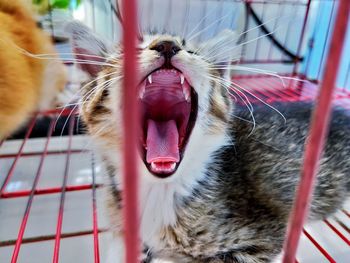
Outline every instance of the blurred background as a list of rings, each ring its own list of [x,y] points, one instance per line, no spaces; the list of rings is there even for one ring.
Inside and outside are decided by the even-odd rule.
[[[248,64],[252,67],[270,70],[280,73],[286,73],[301,74],[312,80],[318,80],[322,79],[324,61],[327,55],[329,41],[332,31],[338,0],[258,0],[252,1],[230,0],[183,0],[179,1],[171,0],[139,0],[139,28],[144,34],[153,33],[171,33],[189,38],[193,41],[204,41],[211,38],[224,29],[231,29],[241,34],[241,64]],[[45,29],[51,33],[58,40],[64,40],[66,36],[63,30],[63,24],[67,21],[73,19],[79,20],[85,23],[99,34],[112,41],[119,41],[121,36],[121,6],[114,0],[33,0],[41,14],[40,19]],[[344,54],[337,83],[338,87],[350,89],[350,29],[348,31]],[[66,44],[57,44],[59,50],[63,53],[68,48]],[[252,73],[240,71],[240,74]]]

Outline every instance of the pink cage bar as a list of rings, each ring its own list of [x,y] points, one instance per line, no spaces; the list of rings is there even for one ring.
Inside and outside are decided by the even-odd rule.
[[[20,252],[23,245],[42,242],[50,240],[54,242],[52,257],[52,262],[60,262],[61,240],[82,236],[91,236],[93,244],[93,257],[92,262],[101,262],[100,249],[100,235],[108,230],[99,226],[97,197],[95,192],[103,186],[96,182],[95,165],[92,157],[91,167],[92,183],[69,184],[68,177],[72,156],[87,151],[86,149],[77,149],[72,147],[72,141],[74,137],[74,129],[77,124],[75,111],[71,109],[62,111],[58,110],[37,113],[30,123],[16,153],[0,153],[0,160],[11,160],[12,162],[5,174],[0,174],[0,201],[21,198],[27,198],[23,216],[18,226],[18,233],[15,239],[0,240],[0,248],[13,248],[10,263],[18,262]],[[330,262],[336,262],[334,255],[323,246],[321,241],[303,226],[305,216],[307,212],[309,196],[312,192],[312,186],[317,166],[317,160],[324,142],[324,135],[327,129],[329,107],[332,100],[334,104],[350,109],[350,92],[346,87],[349,81],[350,69],[350,63],[347,67],[344,84],[334,87],[346,32],[346,26],[349,22],[350,1],[346,0],[335,1],[325,0],[332,3],[332,16],[329,22],[325,39],[330,39],[330,51],[327,56],[328,42],[324,41],[323,51],[317,76],[308,82],[303,82],[287,79],[284,86],[279,79],[270,75],[239,75],[232,77],[236,83],[249,89],[246,95],[252,103],[260,103],[256,96],[268,103],[279,101],[308,101],[317,99],[313,123],[310,132],[311,140],[306,149],[303,179],[299,188],[295,206],[292,216],[284,249],[285,253],[283,263],[294,262],[299,239],[301,235],[309,240],[324,260]],[[125,138],[125,160],[125,176],[126,184],[124,216],[125,216],[127,263],[137,262],[137,256],[139,252],[138,237],[137,204],[137,175],[135,155],[136,151],[135,136],[137,112],[137,102],[131,99],[135,93],[137,79],[134,74],[137,67],[135,48],[137,33],[136,0],[125,0],[123,4],[124,29],[123,40],[126,45],[125,54],[125,95],[124,99],[125,111],[125,134],[129,136]],[[39,235],[31,237],[24,236],[35,197],[54,194],[60,195],[55,232],[49,235]],[[64,219],[67,192],[91,191],[92,229],[88,230],[64,232],[61,227]],[[241,64],[287,64],[293,67],[285,77],[296,76],[307,80],[310,58],[306,58],[304,71],[300,74],[301,61],[289,59],[282,55],[279,59],[274,58],[271,51],[267,52],[266,56],[260,56],[262,47],[259,40],[252,55],[243,57]],[[306,36],[306,28],[309,21],[312,0],[302,1],[284,1],[246,0],[248,4],[263,6],[261,17],[266,15],[264,5],[269,4],[274,4],[282,9],[289,5],[303,10],[304,14],[303,24],[299,29],[300,35],[297,50],[296,57],[300,57]],[[23,190],[9,190],[8,188],[21,159],[32,156],[38,157],[40,161],[30,188]],[[38,183],[41,177],[45,176],[42,168],[48,156],[65,156],[65,166],[61,184],[51,187],[39,187]],[[66,149],[58,151],[48,149],[54,131],[55,121],[59,115],[67,118],[68,132],[68,143]],[[31,139],[32,132],[36,128],[38,117],[48,117],[50,121],[44,146],[40,151],[25,151],[25,146]],[[324,225],[350,249],[349,222],[324,220]],[[341,212],[350,221],[350,212],[345,208]],[[289,34],[287,33],[283,42],[288,42]],[[321,65],[326,64],[323,77]],[[6,142],[0,142],[0,151]],[[312,50],[312,37],[308,44]],[[288,31],[292,24],[287,24]],[[335,16],[335,23],[331,22]]]

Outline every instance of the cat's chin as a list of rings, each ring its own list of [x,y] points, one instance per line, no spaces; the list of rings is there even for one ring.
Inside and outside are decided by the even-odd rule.
[[[185,149],[193,128],[196,122],[198,106],[198,98],[196,93],[187,80],[183,73],[175,68],[158,68],[151,73],[140,83],[139,92],[139,98],[141,106],[141,125],[142,129],[141,136],[141,155],[144,163],[148,171],[155,177],[162,179],[168,178],[175,174],[180,164],[185,153]]]

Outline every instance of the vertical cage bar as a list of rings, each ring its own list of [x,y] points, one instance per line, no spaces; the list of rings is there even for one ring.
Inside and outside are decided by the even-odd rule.
[[[333,93],[338,70],[340,65],[340,60],[344,44],[349,15],[350,5],[350,0],[341,0],[339,4],[328,56],[325,69],[325,74],[316,106],[313,115],[308,141],[305,148],[305,153],[303,167],[300,184],[298,188],[295,201],[288,228],[288,233],[284,248],[285,256],[284,254],[283,263],[290,263],[294,262],[295,257],[303,225],[306,218],[313,189],[315,179],[318,168],[318,164],[326,138],[330,116],[330,111]]]
[[[305,59],[306,59],[305,66],[303,74],[304,76],[309,77],[309,70],[311,65],[310,65],[312,60],[314,44],[315,43],[315,39],[320,29],[321,28],[317,26],[320,22],[320,20],[322,16],[322,3],[320,2],[319,1],[318,6],[316,13],[317,14],[313,27],[313,31],[310,38],[309,39],[308,47],[309,49],[307,53],[308,53]]]
[[[296,57],[300,57],[301,53],[301,51],[305,36],[306,27],[308,20],[311,5],[311,1],[313,0],[308,0],[306,7],[305,16],[304,15],[303,25],[301,30],[300,39],[298,46],[297,53],[296,52]],[[299,62],[295,60],[293,70],[293,75],[296,75],[297,73]]]
[[[93,219],[93,231],[94,251],[94,261],[95,263],[99,263],[100,261],[99,245],[98,226],[97,207],[96,190],[97,186],[96,185],[96,177],[95,162],[95,158],[93,154],[92,155],[91,161],[92,179],[92,199]]]
[[[273,59],[273,55],[275,46],[274,45],[272,41],[270,44],[268,55],[268,56],[267,60],[271,60]],[[274,30],[270,31],[274,33],[272,34],[276,34],[277,28],[279,27],[281,16],[279,16],[275,19],[273,29]],[[278,13],[281,14],[285,3],[283,5],[282,2],[278,2],[277,4],[278,6]]]
[[[322,72],[325,59],[326,52],[329,41],[328,42],[332,28],[332,23],[334,14],[334,10],[336,5],[336,2],[332,2],[332,6],[328,23],[327,28],[326,37],[325,35],[324,43],[322,49],[322,53],[320,62],[318,66],[318,68],[317,79],[321,79]]]
[[[284,46],[287,47],[288,47],[289,41],[290,36],[292,35],[291,33],[291,29],[294,24],[294,19],[289,19],[286,31],[286,33],[284,41]],[[297,13],[300,7],[295,4],[291,4],[290,8],[293,8],[292,15],[293,18],[297,17]],[[281,53],[281,60],[282,62],[285,58],[285,54]],[[287,57],[286,59],[288,59]]]
[[[123,102],[124,143],[123,148],[124,153],[123,158],[124,169],[123,172],[123,204],[124,226],[124,236],[126,252],[125,262],[130,263],[138,263],[139,247],[138,243],[139,239],[138,230],[139,226],[138,203],[138,168],[136,156],[137,156],[137,146],[139,131],[138,119],[139,112],[138,108],[137,95],[138,73],[136,45],[137,37],[137,5],[136,0],[124,0],[122,6],[124,20],[123,35],[124,61]]]
[[[257,61],[259,56],[259,52],[262,39],[259,38],[262,36],[262,32],[260,31],[259,30],[258,37],[257,44],[256,44],[254,60]],[[261,21],[265,21],[266,9],[266,4],[263,4],[262,8]],[[257,26],[259,26],[258,24]]]
[[[350,78],[350,60],[347,68],[347,71],[343,87],[343,91],[345,91],[350,90],[350,80],[349,82]],[[349,84],[349,89],[348,86],[348,82]],[[0,145],[1,147],[1,142]]]
[[[54,249],[53,259],[53,263],[57,263],[59,262],[59,258],[60,244],[62,233],[62,229],[63,217],[65,201],[66,194],[66,190],[68,178],[68,174],[70,165],[71,152],[72,144],[72,140],[74,128],[74,116],[71,116],[69,120],[69,137],[66,162],[63,180],[62,185],[62,190],[60,200],[59,211],[57,220],[56,231]]]

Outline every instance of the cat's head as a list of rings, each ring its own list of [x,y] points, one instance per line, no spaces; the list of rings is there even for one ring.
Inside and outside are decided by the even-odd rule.
[[[199,45],[195,45],[180,38],[168,35],[154,35],[145,37],[143,41],[139,43],[138,50],[140,79],[138,89],[138,97],[141,107],[140,140],[141,176],[162,182],[168,182],[176,179],[185,180],[191,180],[192,174],[202,174],[213,153],[228,142],[227,132],[232,108],[232,102],[228,91],[230,82],[228,66],[232,59],[232,50],[236,43],[236,35],[230,31],[224,31],[213,39]],[[111,45],[97,37],[87,28],[81,24],[73,23],[68,26],[69,33],[71,31],[73,47],[82,69],[86,71],[91,77],[91,82],[83,87],[81,113],[89,132],[95,139],[105,157],[120,169],[120,157],[122,149],[122,104],[121,100],[123,73],[122,65],[123,53],[122,44]]]

